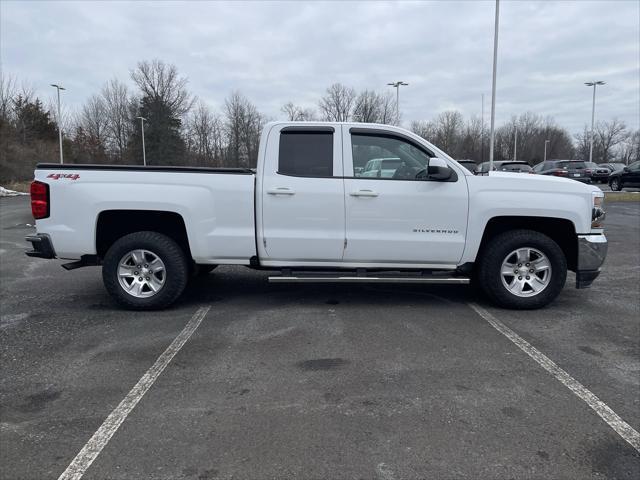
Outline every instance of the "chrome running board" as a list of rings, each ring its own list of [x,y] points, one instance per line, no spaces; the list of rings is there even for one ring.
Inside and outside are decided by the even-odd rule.
[[[271,276],[267,278],[270,283],[412,283],[435,284],[470,284],[470,278],[466,277],[423,276],[409,277],[373,276],[312,276],[302,275],[300,276],[280,275],[278,276]]]

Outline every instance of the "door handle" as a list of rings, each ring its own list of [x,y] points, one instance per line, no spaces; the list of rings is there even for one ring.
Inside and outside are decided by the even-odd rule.
[[[380,194],[372,190],[366,189],[362,189],[360,190],[354,191],[350,193],[351,196],[366,197],[376,197]]]
[[[270,189],[269,190],[268,188],[267,193],[271,195],[294,195],[295,191],[288,187],[275,187]]]

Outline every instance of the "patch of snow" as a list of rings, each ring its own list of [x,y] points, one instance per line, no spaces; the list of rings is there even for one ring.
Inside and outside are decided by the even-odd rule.
[[[7,189],[1,186],[0,187],[0,197],[18,196],[23,195],[28,195],[27,193],[19,192]]]

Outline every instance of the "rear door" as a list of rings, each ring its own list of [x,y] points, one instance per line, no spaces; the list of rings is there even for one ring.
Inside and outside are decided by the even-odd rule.
[[[404,135],[373,129],[343,126],[345,178],[346,235],[347,241],[343,259],[345,264],[358,264],[397,267],[409,267],[448,266],[455,265],[461,258],[465,244],[468,209],[468,192],[464,173],[460,172],[453,181],[442,181],[416,180],[415,173],[425,167],[432,155],[418,142]],[[365,177],[357,173],[371,158],[388,158],[401,159],[393,173],[383,177]]]
[[[268,134],[260,188],[257,193],[261,199],[257,205],[261,210],[261,241],[258,247],[262,263],[266,265],[301,265],[341,261],[344,247],[345,235],[344,186],[342,160],[341,129],[330,126],[287,126],[275,125]]]

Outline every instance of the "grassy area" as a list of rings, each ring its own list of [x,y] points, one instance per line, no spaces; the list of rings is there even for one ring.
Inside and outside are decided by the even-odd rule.
[[[28,181],[14,182],[3,185],[2,186],[7,189],[16,191],[21,192],[29,193],[30,186],[31,180]]]
[[[640,192],[605,192],[605,202],[634,202],[640,201]]]

